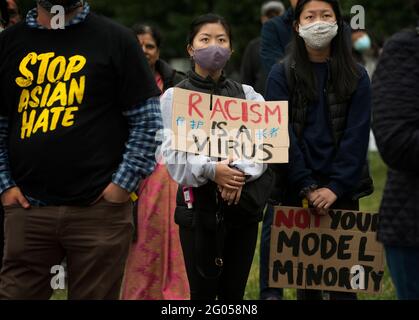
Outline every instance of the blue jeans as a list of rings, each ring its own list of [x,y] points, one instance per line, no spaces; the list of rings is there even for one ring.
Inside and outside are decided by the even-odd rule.
[[[259,277],[260,291],[260,299],[263,300],[270,298],[283,299],[283,289],[277,288],[269,288],[269,261],[270,249],[271,227],[273,223],[274,209],[272,205],[268,205],[265,213],[263,222],[261,238],[260,247],[260,273]]]
[[[406,247],[385,246],[387,262],[393,281],[397,291],[398,298],[401,300],[419,300],[419,247],[414,247],[410,248]]]

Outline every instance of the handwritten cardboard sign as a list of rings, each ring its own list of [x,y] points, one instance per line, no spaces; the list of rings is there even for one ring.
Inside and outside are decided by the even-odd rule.
[[[276,207],[271,234],[270,273],[270,287],[326,290],[330,291],[380,293],[382,285],[384,272],[384,259],[383,246],[376,241],[376,231],[378,219],[378,214],[355,212],[340,210],[330,210],[328,215],[320,216],[312,213],[310,209],[283,207]]]
[[[260,163],[288,163],[289,138],[288,131],[288,101],[266,102],[259,102],[219,96],[176,88],[174,88],[172,126],[175,135],[172,141],[172,149],[180,151],[212,157],[242,159]]]

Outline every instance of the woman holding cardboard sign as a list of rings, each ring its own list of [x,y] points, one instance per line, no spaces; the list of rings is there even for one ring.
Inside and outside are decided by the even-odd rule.
[[[280,63],[273,67],[268,78],[266,100],[288,100],[290,107],[290,136],[291,142],[287,189],[285,193],[283,205],[301,207],[303,198],[308,200],[309,204],[322,212],[331,208],[350,210],[359,210],[359,198],[372,193],[372,182],[365,168],[369,139],[371,104],[370,80],[366,71],[362,66],[356,64],[351,54],[350,39],[337,0],[299,0],[295,9],[294,34],[293,44],[287,57]],[[300,299],[322,299],[321,291],[303,290],[298,293]],[[356,294],[331,292],[330,299],[356,299]]]
[[[175,215],[175,221],[180,225],[180,236],[190,287],[192,300],[211,300],[217,298],[221,299],[240,300],[243,296],[255,249],[258,231],[258,225],[273,182],[273,176],[270,170],[266,171],[266,165],[240,161],[223,161],[219,159],[177,151],[171,149],[171,139],[168,135],[163,142],[163,152],[171,177],[180,184]],[[224,96],[256,101],[264,101],[263,97],[255,92],[251,87],[240,84],[225,77],[223,69],[232,54],[232,40],[230,27],[222,17],[209,14],[197,18],[191,25],[187,49],[193,63],[193,70],[188,73],[187,79],[180,83],[178,87],[212,95]],[[161,98],[162,113],[165,128],[172,129],[172,106],[174,98],[174,89],[169,89]]]

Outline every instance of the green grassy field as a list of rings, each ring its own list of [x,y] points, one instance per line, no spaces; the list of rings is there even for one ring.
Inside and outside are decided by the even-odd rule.
[[[387,170],[378,153],[374,152],[369,155],[371,173],[374,179],[375,191],[372,195],[361,200],[361,210],[367,212],[376,212],[378,211],[383,191]],[[245,296],[245,300],[257,300],[259,297],[259,249],[260,233],[258,243],[251,271],[248,281]],[[368,300],[392,300],[396,299],[395,290],[389,275],[388,270],[386,270],[385,275],[382,294],[378,295],[359,294],[359,299]],[[56,291],[52,299],[55,300],[59,300],[66,299],[66,291]],[[295,299],[295,290],[291,289],[285,289],[285,299]]]
[[[369,156],[371,173],[373,177],[375,187],[375,191],[372,195],[361,200],[361,210],[365,212],[377,212],[380,204],[386,177],[387,170],[385,165],[377,152],[372,152]],[[259,237],[258,244],[246,289],[245,299],[254,300],[259,298],[259,250],[260,232]],[[396,293],[387,269],[386,268],[382,294],[378,295],[358,294],[359,299],[368,300],[392,300],[396,299]],[[295,289],[285,289],[284,295],[286,299],[295,299]]]

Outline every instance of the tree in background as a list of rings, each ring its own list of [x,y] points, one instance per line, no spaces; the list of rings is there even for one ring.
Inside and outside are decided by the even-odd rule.
[[[182,57],[186,58],[186,38],[189,25],[196,16],[209,12],[214,12],[224,16],[233,26],[233,43],[235,52],[229,66],[229,72],[239,69],[242,55],[248,42],[259,34],[261,27],[259,18],[261,4],[266,0],[238,0],[234,1],[224,0],[162,0],[158,1],[148,0],[90,0],[89,3],[95,12],[102,14],[129,27],[137,21],[152,23],[159,26],[164,37],[164,41],[161,55],[167,59]],[[404,0],[397,2],[393,0],[340,0],[345,13],[349,16],[352,5],[363,5],[366,11],[366,27],[381,44],[387,37],[400,30],[414,25],[416,21],[415,15],[411,9],[409,0]],[[36,0],[21,0],[21,8],[24,13],[34,6]],[[284,0],[284,4],[289,7],[289,0]]]

